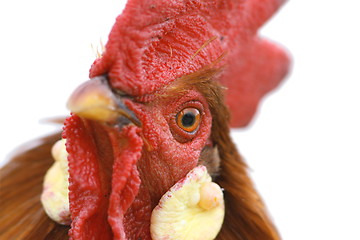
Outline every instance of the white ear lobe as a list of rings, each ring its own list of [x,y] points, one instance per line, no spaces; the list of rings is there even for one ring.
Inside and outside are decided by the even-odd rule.
[[[222,190],[216,183],[212,182],[205,166],[198,166],[188,173],[186,177],[177,182],[160,200],[158,205],[154,209],[152,213],[150,231],[153,240],[184,240],[188,239],[195,240],[210,240],[215,239],[221,228],[224,218],[225,211],[224,206],[224,202]]]

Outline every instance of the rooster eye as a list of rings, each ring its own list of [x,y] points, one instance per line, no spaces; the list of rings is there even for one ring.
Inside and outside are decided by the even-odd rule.
[[[198,109],[194,108],[186,108],[182,110],[182,111],[178,113],[176,117],[176,121],[178,126],[185,131],[190,133],[195,131],[198,127],[200,123],[200,113]]]

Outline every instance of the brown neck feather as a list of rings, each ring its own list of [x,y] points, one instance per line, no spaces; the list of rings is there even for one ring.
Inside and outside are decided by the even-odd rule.
[[[220,171],[220,175],[215,181],[224,189],[226,214],[225,215],[225,221],[217,240],[276,240],[280,239],[278,234],[267,213],[266,209],[251,180],[248,175],[246,165],[238,153],[235,146],[232,142],[226,129],[224,129],[212,135],[218,139],[219,139],[217,143],[221,160]]]
[[[211,136],[213,144],[217,147],[221,161],[220,166],[220,172],[218,176],[215,180],[224,190],[225,200],[225,220],[221,231],[216,240],[278,240],[280,237],[275,227],[268,216],[267,211],[247,172],[247,166],[242,159],[230,137],[229,120],[229,112],[224,103],[223,93],[223,88],[218,85],[216,81],[212,81],[206,88],[200,90],[208,100],[213,119]]]
[[[42,143],[36,147],[21,153],[10,159],[9,163],[2,168],[0,174],[0,239],[53,239],[67,239],[67,233],[69,228],[55,223],[46,215],[42,208],[40,201],[40,197],[42,190],[42,183],[45,174],[54,161],[51,156],[50,151],[53,144],[60,139],[60,134],[56,134],[42,139]]]
[[[230,137],[229,120],[230,116],[229,111],[224,102],[224,89],[216,79],[222,73],[222,68],[215,68],[213,64],[191,74],[181,77],[168,86],[167,92],[177,94],[195,87],[207,99],[213,119],[212,123],[211,138],[213,146],[217,148],[220,159],[220,170],[218,174],[213,174],[217,183],[224,189],[226,214],[224,223],[221,231],[216,240],[276,240],[280,239],[279,234],[268,216],[266,208],[247,173],[247,166],[242,159]]]

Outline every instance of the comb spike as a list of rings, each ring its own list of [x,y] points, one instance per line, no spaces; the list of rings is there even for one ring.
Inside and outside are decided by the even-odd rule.
[[[254,0],[250,1],[246,1],[244,8],[248,13],[244,22],[248,23],[245,26],[248,28],[256,30],[262,26],[267,20],[271,18],[274,14],[287,0]]]
[[[225,71],[221,80],[224,85],[228,87],[228,91],[226,93],[226,102],[229,107],[232,116],[231,121],[231,127],[244,127],[249,123],[255,113],[260,100],[267,93],[276,87],[287,74],[289,69],[290,61],[288,55],[283,49],[266,39],[256,39],[253,45],[247,48],[248,51],[235,54],[230,58],[235,58],[243,56],[247,56],[243,61],[233,64],[228,67],[228,71]]]

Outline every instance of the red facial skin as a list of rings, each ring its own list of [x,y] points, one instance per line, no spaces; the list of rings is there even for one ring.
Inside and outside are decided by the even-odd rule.
[[[142,123],[142,130],[141,134],[144,140],[144,146],[142,151],[142,155],[137,165],[140,174],[141,184],[138,196],[136,198],[137,203],[128,210],[128,216],[125,220],[125,226],[128,234],[133,239],[150,239],[150,223],[151,211],[157,204],[163,194],[180,179],[184,177],[187,173],[197,165],[201,150],[205,145],[209,136],[212,119],[205,99],[197,92],[192,90],[180,97],[166,99],[159,97],[154,99],[148,103],[134,103],[127,100],[127,105],[138,117]],[[176,115],[186,107],[195,107],[199,109],[202,114],[202,119],[201,124],[196,133],[192,134],[187,134],[175,124]],[[177,141],[181,138],[181,142]]]
[[[167,99],[158,98],[148,103],[133,103],[127,102],[129,106],[141,120],[142,124],[142,135],[145,140],[144,147],[141,158],[138,163],[139,170],[142,175],[148,177],[144,182],[154,201],[151,206],[155,206],[162,195],[173,185],[189,171],[196,166],[202,149],[205,145],[210,135],[211,121],[212,119],[205,99],[197,91],[191,90],[184,95],[179,97]],[[176,115],[186,107],[195,107],[201,112],[202,116],[201,124],[196,133],[192,134],[187,133],[176,124]]]
[[[74,239],[87,239],[91,236],[101,236],[101,239],[150,239],[150,223],[151,211],[157,204],[161,196],[192,169],[197,166],[202,148],[208,143],[212,119],[205,98],[194,90],[190,90],[180,97],[157,97],[146,103],[135,103],[129,100],[124,101],[127,105],[137,116],[142,124],[141,128],[130,126],[120,130],[108,127],[73,116],[67,120],[64,136],[67,140],[67,150],[69,154],[70,178],[70,207],[73,221],[70,236]],[[195,133],[187,133],[176,124],[176,115],[186,107],[197,108],[201,114],[201,123]],[[98,231],[99,225],[104,226]]]

